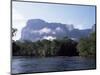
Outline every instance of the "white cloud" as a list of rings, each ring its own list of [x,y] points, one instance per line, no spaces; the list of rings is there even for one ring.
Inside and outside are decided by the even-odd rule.
[[[53,41],[52,40],[56,39],[56,37],[50,36],[44,36],[43,39],[49,40]]]
[[[59,27],[58,27],[54,30],[58,31],[62,31],[63,30]]]
[[[30,30],[30,33],[39,33],[39,31],[37,30]]]
[[[39,31],[41,33],[39,34],[46,33],[50,33],[52,30],[49,28],[45,28],[47,27],[44,28]]]
[[[53,30],[52,34],[56,34],[55,30],[54,32]]]
[[[42,34],[47,33],[45,34],[50,33],[53,31],[49,28],[45,28],[47,27],[43,28],[39,30],[32,30],[31,33],[37,33]]]
[[[84,25],[80,24],[78,25],[74,28],[80,29],[84,29],[85,28]]]

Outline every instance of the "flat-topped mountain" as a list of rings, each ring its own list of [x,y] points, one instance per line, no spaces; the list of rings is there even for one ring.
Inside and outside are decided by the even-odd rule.
[[[73,25],[64,24],[60,23],[49,23],[43,20],[39,19],[32,19],[28,20],[28,21],[26,25],[22,30],[21,35],[21,40],[26,40],[35,41],[44,39],[53,40],[53,39],[66,37],[66,36],[75,40],[77,40],[82,37],[86,37],[91,33],[92,29],[87,29],[81,30],[79,29],[75,29]]]

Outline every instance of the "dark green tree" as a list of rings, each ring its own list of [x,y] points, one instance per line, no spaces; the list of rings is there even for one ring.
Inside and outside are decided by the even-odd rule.
[[[92,34],[91,32],[91,34],[88,38],[84,38],[80,39],[79,44],[77,46],[78,52],[79,50],[79,55],[82,56],[91,56],[95,57],[96,53],[96,35],[94,31]]]

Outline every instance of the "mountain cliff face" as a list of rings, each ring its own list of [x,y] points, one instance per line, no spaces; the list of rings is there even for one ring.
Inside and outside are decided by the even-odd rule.
[[[45,20],[37,19],[32,19],[28,20],[28,21],[26,25],[22,30],[21,35],[21,40],[26,40],[35,41],[45,39],[51,40],[59,38],[66,37],[66,36],[75,40],[76,39],[78,39],[82,37],[86,37],[90,34],[91,30],[92,29],[85,29],[83,30],[75,29],[73,25],[69,25],[58,23],[50,23],[43,21]]]

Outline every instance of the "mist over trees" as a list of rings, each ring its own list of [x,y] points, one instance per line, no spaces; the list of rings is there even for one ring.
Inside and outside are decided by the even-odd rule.
[[[96,53],[96,43],[95,32],[94,32],[87,38],[81,38],[79,42],[74,41],[66,37],[67,38],[60,39],[56,39],[51,41],[49,40],[43,39],[45,40],[39,40],[35,42],[33,42],[26,40],[23,42],[17,41],[13,41],[12,46],[12,50],[13,56],[32,56],[41,57],[56,56],[91,56],[95,57]]]
[[[12,40],[12,55],[15,56],[28,56],[43,57],[58,56],[76,56],[91,57],[89,56],[95,57],[96,55],[96,31],[94,30],[88,37],[80,38],[80,40],[78,41],[72,40],[72,39],[68,37],[64,37],[59,39],[47,40],[46,39],[40,40],[33,42],[29,40],[26,40],[22,41],[18,40],[16,41]],[[17,30],[16,28],[12,28],[12,37],[14,37]]]

